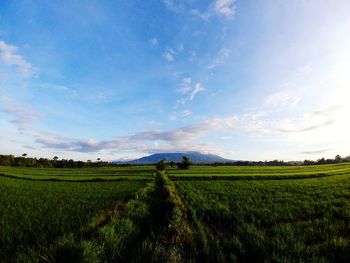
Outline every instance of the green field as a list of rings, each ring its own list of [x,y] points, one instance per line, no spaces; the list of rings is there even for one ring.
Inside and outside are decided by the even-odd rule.
[[[290,180],[242,181],[177,181],[176,185],[186,203],[199,236],[200,257],[207,262],[219,261],[224,262],[229,259],[241,262],[347,262],[350,258],[350,175],[312,179]]]
[[[132,196],[144,183],[137,181],[98,183],[46,182],[22,180],[0,177],[0,261],[11,262],[35,262],[39,255],[46,253],[55,240],[67,234],[73,233],[78,233],[80,229],[89,223],[92,218],[102,212],[106,209],[114,207],[117,201],[122,200],[126,200]]]
[[[0,262],[348,262],[350,257],[350,164],[337,164],[333,165],[274,167],[264,166],[193,166],[188,170],[169,168],[164,172],[155,172],[154,167],[148,166],[105,168],[77,168],[73,169],[0,167]]]
[[[189,180],[193,179],[197,180],[204,179],[202,180],[217,179],[231,179],[235,180],[246,179],[280,179],[297,178],[320,177],[338,175],[350,174],[350,166],[349,162],[344,164],[339,164],[311,166],[220,166],[216,167],[212,166],[195,166],[188,170],[174,169],[170,169],[167,171],[171,179],[178,180]]]
[[[99,168],[61,168],[57,169],[51,168],[39,168],[17,167],[8,167],[0,166],[0,175],[12,177],[16,177],[25,179],[40,180],[52,180],[75,181],[82,181],[105,180],[114,181],[112,180],[145,179],[152,179],[152,173],[155,168],[148,166],[117,167]]]

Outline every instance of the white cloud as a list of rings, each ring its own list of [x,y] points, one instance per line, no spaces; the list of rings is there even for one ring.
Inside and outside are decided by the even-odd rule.
[[[176,51],[172,48],[166,48],[166,50],[163,54],[163,57],[170,62],[174,61],[175,56],[177,55],[184,50],[183,43],[182,45],[181,43],[176,46]]]
[[[163,53],[163,57],[168,61],[170,62],[174,61],[174,57],[176,54],[176,52],[171,48],[167,48],[167,50]]]
[[[10,45],[0,40],[0,61],[6,64],[15,66],[20,74],[24,77],[32,77],[37,75],[38,73],[38,69],[34,68],[29,62],[24,59],[21,55],[17,54],[17,50],[18,48],[16,46]]]
[[[204,124],[191,125],[172,130],[154,130],[136,133],[129,136],[121,136],[115,139],[98,141],[92,138],[84,139],[78,139],[60,135],[34,128],[31,124],[38,119],[40,115],[30,108],[20,105],[9,99],[4,97],[0,111],[9,114],[15,118],[10,122],[19,130],[23,131],[30,137],[34,138],[34,142],[26,143],[26,145],[22,145],[23,149],[30,147],[35,150],[40,150],[41,146],[47,149],[51,149],[51,153],[58,150],[57,154],[67,154],[67,152],[84,153],[103,153],[116,151],[152,153],[166,151],[189,151],[187,150],[218,153],[219,148],[212,145],[194,142],[194,139],[206,133],[207,131],[212,130],[211,124],[208,125]],[[185,117],[193,113],[187,109],[178,113],[178,117]]]
[[[300,152],[300,154],[307,155],[317,155],[325,153],[330,151],[334,149],[332,148],[325,148],[327,149],[316,150],[306,151]]]
[[[287,133],[297,133],[310,131],[329,126],[333,125],[336,121],[338,112],[342,111],[342,107],[336,106],[332,106],[318,111],[310,112],[306,112],[294,116],[286,117],[279,121],[274,124],[276,131]]]
[[[42,83],[44,84],[40,84],[39,87],[44,89],[48,89],[60,92],[67,92],[71,90],[66,86],[64,85],[51,84],[49,83]]]
[[[227,48],[221,48],[213,62],[208,67],[208,69],[212,69],[224,63],[229,56],[231,52],[231,50]]]
[[[158,46],[159,42],[157,38],[151,38],[149,41],[149,43],[152,44],[150,45],[154,47]]]
[[[130,136],[121,137],[113,140],[100,141],[96,141],[92,139],[83,140],[70,138],[57,135],[53,136],[52,134],[49,135],[44,133],[38,134],[37,143],[47,148],[59,150],[64,150],[78,152],[99,152],[105,150],[118,150],[142,152],[146,152],[150,153],[166,151],[189,151],[187,150],[196,151],[212,151],[219,148],[206,144],[193,142],[193,139],[205,133],[206,132],[205,127],[195,125],[189,126],[170,131],[152,131],[140,132]]]
[[[75,139],[57,135],[49,134],[42,132],[37,132],[37,136],[36,142],[41,145],[48,148],[78,152],[99,152],[105,150],[119,150],[154,153],[154,152],[182,150],[185,151],[191,150],[212,151],[219,148],[208,144],[197,143],[196,140],[205,135],[212,132],[228,131],[233,132],[267,133],[279,134],[290,133],[297,133],[301,132],[305,133],[320,129],[326,125],[325,123],[334,117],[335,109],[324,109],[323,111],[310,113],[297,117],[286,120],[274,121],[269,120],[270,115],[265,112],[252,112],[240,115],[234,115],[225,117],[211,118],[203,122],[186,126],[171,130],[158,130],[139,132],[129,136],[125,136],[110,140],[101,141],[97,141],[93,139]],[[298,129],[283,130],[280,128],[288,122],[289,127],[298,127]],[[178,114],[185,117],[192,113],[188,110],[184,110]],[[314,124],[311,127],[310,122]],[[323,118],[320,116],[327,116]]]
[[[183,78],[177,91],[179,93],[184,96],[183,97],[176,100],[176,103],[175,108],[176,108],[180,105],[184,105],[188,103],[194,99],[198,93],[204,91],[205,89],[202,84],[198,82],[193,86],[192,83],[192,79],[190,78]]]
[[[177,44],[176,48],[178,52],[182,52],[184,49],[184,45],[182,43],[178,43],[180,44]]]
[[[99,92],[99,93],[91,95],[88,95],[84,97],[85,101],[93,103],[100,103],[108,101],[109,97],[105,94],[101,92]]]
[[[192,79],[189,77],[185,78],[183,78],[182,81],[182,83],[187,84],[191,84],[192,83]]]
[[[311,66],[313,65],[307,64],[298,69],[296,75],[299,76],[297,75],[301,76],[305,76],[310,75],[313,71],[313,67]]]
[[[164,3],[167,9],[173,12],[187,14],[199,17],[204,20],[208,20],[211,17],[215,16],[224,17],[231,20],[234,16],[236,11],[236,8],[234,4],[236,0],[215,0],[207,7],[205,11],[201,11],[197,8],[193,7],[189,1],[186,6],[183,2],[179,4],[179,1],[173,0],[163,0]]]
[[[165,52],[163,55],[164,58],[170,62],[172,62],[174,59],[173,53],[172,55],[170,52]]]
[[[189,86],[182,86],[178,88],[177,92],[184,95],[185,94],[187,94],[193,89]]]
[[[270,107],[273,108],[283,108],[288,107],[292,108],[298,105],[298,104],[302,99],[302,90],[298,90],[294,91],[290,89],[286,88],[283,88],[283,89],[272,94],[266,97],[264,101],[264,106]]]
[[[190,14],[194,16],[196,16],[202,19],[203,20],[207,21],[212,14],[211,13],[207,11],[205,12],[201,12],[200,10],[196,9],[192,9],[191,11],[190,9]]]
[[[234,0],[215,0],[213,6],[213,8],[216,14],[223,16],[230,19],[235,15],[235,11]]]
[[[188,94],[192,89],[191,87],[192,79],[188,77],[189,78],[183,78],[181,82],[180,86],[177,90],[177,92],[184,95],[184,94]]]
[[[185,118],[191,115],[192,115],[192,111],[187,109],[184,110],[179,112],[177,112],[173,113],[169,118],[170,120],[174,121],[178,119],[179,118]]]
[[[195,87],[194,87],[193,91],[192,91],[190,96],[189,99],[192,100],[195,98],[196,94],[205,90],[202,84],[200,83],[196,83]]]
[[[176,5],[173,0],[163,0],[163,2],[167,8],[168,9],[171,11],[175,12],[179,12],[183,10],[181,6],[180,5]]]
[[[202,122],[170,130],[152,130],[143,132],[139,132],[128,136],[122,136],[109,140],[103,140],[99,141],[92,138],[84,139],[76,139],[45,132],[31,127],[33,121],[38,120],[39,114],[27,107],[21,106],[10,100],[4,100],[5,106],[0,110],[15,117],[12,121],[20,130],[24,129],[30,132],[34,136],[36,144],[49,149],[63,151],[70,151],[78,153],[99,153],[107,151],[111,152],[116,151],[152,153],[166,151],[202,151],[216,153],[223,152],[223,150],[210,144],[197,142],[202,137],[212,133],[223,132],[227,132],[231,135],[235,132],[241,132],[246,134],[263,135],[271,136],[275,137],[279,135],[285,136],[302,134],[302,138],[307,135],[314,136],[315,132],[319,135],[321,130],[328,129],[338,122],[336,121],[344,117],[338,113],[344,111],[344,107],[336,106],[322,109],[318,111],[306,112],[296,115],[285,116],[277,118],[273,116],[273,111],[253,111],[245,113],[219,117],[208,118]],[[177,118],[183,118],[193,114],[188,108],[177,113],[172,117]],[[199,84],[193,91],[198,91],[202,89]],[[327,136],[329,136],[329,130],[327,130]]]
[[[187,110],[183,110],[181,113],[182,116],[185,117],[190,116],[192,113],[192,111],[185,109]]]
[[[147,122],[148,125],[153,128],[158,128],[162,126],[163,124],[164,123],[155,120],[151,120]]]
[[[22,130],[26,128],[31,124],[37,120],[38,120],[39,116],[41,115],[29,107],[24,106],[16,103],[12,100],[8,98],[3,98],[1,101],[3,105],[0,109],[0,112],[4,112],[14,117],[13,118],[10,122],[14,124],[21,130]]]

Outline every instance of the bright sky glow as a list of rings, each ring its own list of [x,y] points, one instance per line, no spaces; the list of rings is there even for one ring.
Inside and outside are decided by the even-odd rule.
[[[326,1],[225,0],[83,1],[5,1],[0,1],[0,153],[20,155],[25,152],[30,156],[70,158],[83,160],[101,158],[105,160],[129,159],[157,152],[196,151],[209,152],[233,159],[263,160],[270,159],[298,160],[350,155],[350,0]]]

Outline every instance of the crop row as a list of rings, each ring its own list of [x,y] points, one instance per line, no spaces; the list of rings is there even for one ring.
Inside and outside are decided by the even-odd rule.
[[[130,262],[146,260],[152,262],[335,262],[346,262],[350,255],[350,174],[347,165],[326,165],[322,167],[316,167],[314,172],[308,168],[301,173],[281,172],[285,167],[268,167],[260,173],[250,174],[239,174],[245,167],[208,167],[205,175],[198,174],[206,167],[195,166],[186,171],[171,169],[166,172],[159,172],[154,176],[150,167],[133,167],[129,169],[108,168],[109,174],[124,172],[133,178],[132,169],[146,175],[148,179],[101,183],[51,182],[35,181],[55,177],[63,180],[72,178],[76,180],[86,179],[80,169],[63,169],[64,176],[56,175],[61,169],[51,169],[47,178],[41,169],[24,168],[26,180],[0,177],[0,258],[7,262],[66,262]],[[86,178],[104,180],[103,169],[88,169]],[[21,176],[20,170],[0,167],[9,176]],[[276,180],[240,180],[247,179],[280,179]],[[257,167],[247,167],[253,171],[258,171]],[[222,171],[221,175],[215,175],[214,171]],[[107,175],[108,180],[113,180],[113,175]],[[182,171],[175,177],[173,172]],[[269,174],[268,169],[276,171]],[[172,181],[168,178],[181,180]]]
[[[132,196],[134,192],[144,184],[142,181],[118,182],[112,182],[104,184],[95,183],[87,184],[58,182],[60,183],[48,182],[42,182],[22,180],[16,180],[8,178],[0,177],[0,258],[6,262],[34,262],[39,252],[49,248],[52,241],[60,236],[70,232],[76,233],[83,226],[88,223],[91,218],[105,209],[114,205],[117,200],[125,200]]]
[[[152,179],[152,173],[153,167],[132,167],[124,168],[126,167],[108,168],[83,168],[79,169],[57,168],[58,169],[50,168],[32,168],[14,167],[10,167],[0,166],[0,176],[5,176],[15,178],[50,181],[63,181],[90,181],[103,180],[107,181],[131,179],[135,180],[138,179]]]
[[[233,175],[256,174],[266,175],[277,174],[292,174],[311,173],[315,173],[329,171],[350,171],[350,163],[345,163],[341,164],[322,165],[308,166],[220,166],[216,167],[212,166],[194,166],[187,170],[177,169],[168,169],[167,171],[170,176],[193,175],[199,175],[203,176],[208,175]]]
[[[340,175],[338,176],[314,179],[265,181],[176,181],[176,185],[186,203],[195,230],[199,235],[200,240],[197,251],[201,251],[199,258],[201,262],[312,262],[347,262],[350,257],[350,175]]]

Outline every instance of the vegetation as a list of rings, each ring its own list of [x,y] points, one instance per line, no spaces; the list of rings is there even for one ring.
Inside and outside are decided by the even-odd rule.
[[[138,191],[134,198],[126,202],[119,202],[108,219],[101,224],[99,220],[95,220],[79,233],[60,240],[51,252],[45,255],[46,259],[51,262],[159,262],[184,262],[191,257],[191,252],[194,247],[193,240],[194,236],[186,219],[186,210],[184,205],[176,192],[174,184],[167,178],[163,172],[157,172],[154,180]]]
[[[97,158],[95,163],[90,160],[84,161],[75,161],[71,159],[69,160],[63,159],[59,160],[59,157],[55,156],[51,159],[45,158],[35,158],[27,157],[27,153],[24,153],[20,156],[16,157],[13,155],[0,155],[0,166],[30,167],[61,168],[88,168],[111,167],[118,167],[133,166],[130,164],[118,164],[111,162],[102,161],[101,158]],[[283,166],[306,165],[312,165],[335,164],[339,163],[350,162],[350,156],[343,158],[338,154],[334,159],[328,159],[322,158],[316,161],[310,160],[305,160],[304,162],[294,161],[286,162],[278,160],[268,161],[244,161],[226,162],[210,164],[202,164],[205,165],[209,165],[220,166],[224,165],[229,166]],[[188,169],[192,164],[188,156],[183,156],[182,162],[177,163],[170,161],[169,163],[171,167],[175,167],[176,164],[180,169]]]
[[[307,166],[194,166],[189,169],[179,169],[175,167],[158,167],[144,166],[68,169],[13,167],[0,167],[0,216],[0,245],[0,258],[5,262],[191,262],[348,262],[350,247],[350,163],[340,163],[327,165]]]
[[[332,164],[336,164],[341,163],[350,162],[350,156],[343,158],[339,155],[338,155],[333,159],[328,159],[322,158],[315,161],[314,160],[294,161],[289,161],[287,162],[282,160],[262,161],[244,161],[240,160],[240,161],[231,162],[219,163],[217,162],[213,164],[214,166],[220,166],[224,165],[229,166],[286,166],[307,165],[317,165]],[[205,165],[212,165],[212,164],[202,164]]]
[[[122,182],[98,183],[87,183],[41,182],[21,180],[0,177],[0,261],[11,262],[36,262],[38,259],[38,255],[43,255],[52,250],[55,242],[61,237],[69,234],[78,232],[80,228],[84,227],[92,218],[106,209],[113,207],[116,201],[121,200],[126,200],[132,196],[135,191],[141,187],[144,183],[138,181]]]
[[[191,162],[189,158],[190,157],[184,156],[183,157],[183,158],[181,162],[181,163],[178,164],[178,168],[183,169],[189,169],[192,163]]]
[[[166,167],[166,164],[164,159],[160,160],[160,161],[156,163],[156,170],[159,171],[164,171]]]
[[[322,177],[335,175],[348,174],[350,173],[350,163],[344,163],[340,164],[325,165],[309,166],[262,166],[249,166],[245,167],[237,166],[193,166],[190,170],[174,169],[168,169],[169,177],[173,180],[208,180],[212,179],[239,180],[245,179],[246,180],[251,179],[255,180],[278,179],[308,178],[315,177]]]
[[[176,184],[185,200],[199,238],[197,246],[197,262],[332,262],[348,262],[350,255],[350,174],[346,175],[315,179],[290,180],[240,181],[177,181]]]
[[[0,155],[0,166],[4,166],[27,167],[35,167],[58,168],[81,168],[114,167],[119,165],[111,162],[107,162],[103,161],[98,157],[96,162],[91,162],[91,160],[85,161],[87,162],[81,161],[75,161],[71,159],[69,160],[63,159],[59,160],[58,156],[54,156],[52,159],[44,158],[33,158],[27,157],[26,152],[19,157],[15,157],[14,155]]]
[[[59,169],[47,168],[38,168],[16,167],[10,167],[0,166],[0,176],[12,177],[26,179],[34,180],[51,181],[98,181],[131,180],[151,180],[152,176],[153,168],[144,166],[118,167],[94,168],[82,168],[78,169],[72,168],[63,168]]]
[[[343,158],[339,155],[338,155],[333,159],[327,159],[323,158],[319,159],[317,161],[307,160],[306,160],[302,163],[305,165],[313,165],[317,164],[319,165],[328,164],[341,163],[346,162],[350,162],[350,156]]]

